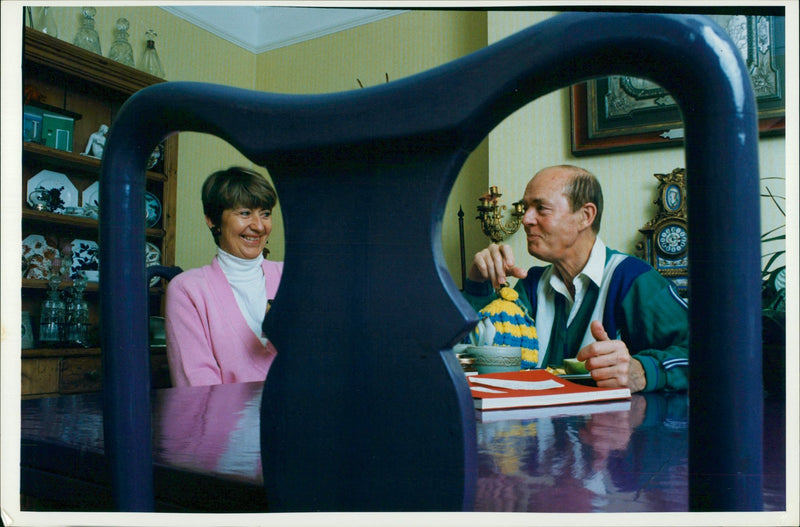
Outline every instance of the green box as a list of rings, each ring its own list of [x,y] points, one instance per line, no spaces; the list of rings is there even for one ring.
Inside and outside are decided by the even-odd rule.
[[[69,152],[73,150],[72,145],[73,141],[74,121],[73,117],[67,117],[62,115],[46,112],[42,112],[42,137],[46,146]]]

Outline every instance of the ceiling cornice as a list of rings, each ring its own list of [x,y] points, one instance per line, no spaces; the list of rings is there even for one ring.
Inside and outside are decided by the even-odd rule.
[[[379,9],[313,8],[240,5],[217,6],[161,6],[162,9],[253,53],[259,53],[291,45],[380,20],[406,11],[404,10]]]

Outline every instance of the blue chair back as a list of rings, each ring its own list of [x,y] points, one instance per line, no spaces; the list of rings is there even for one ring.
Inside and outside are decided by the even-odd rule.
[[[447,272],[440,245],[441,221],[449,191],[467,156],[503,118],[539,96],[590,78],[618,74],[650,78],[672,92],[684,118],[691,240],[691,504],[694,509],[759,510],[761,497],[760,256],[756,108],[747,68],[726,33],[706,17],[624,13],[562,14],[465,57],[423,73],[367,89],[323,95],[284,95],[190,82],[165,83],[142,90],[126,102],[109,133],[102,169],[101,201],[117,203],[113,219],[100,215],[106,446],[118,508],[128,511],[153,509],[146,329],[144,247],[144,166],[150,152],[166,135],[183,130],[216,134],[270,172],[281,199],[286,241],[285,272],[265,325],[279,353],[264,386],[261,429],[266,494],[271,510],[470,510],[474,501],[477,473],[474,417],[468,387],[450,350],[478,320]]]
[[[149,284],[151,280],[156,277],[162,278],[167,281],[171,280],[183,271],[182,267],[175,266],[151,265],[147,267],[147,281]]]

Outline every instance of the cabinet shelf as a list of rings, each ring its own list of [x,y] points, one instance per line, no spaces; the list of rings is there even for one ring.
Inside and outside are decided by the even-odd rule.
[[[34,348],[22,350],[22,358],[43,357],[55,357],[78,356],[98,356],[102,353],[100,347],[80,348],[74,348],[64,347],[60,348],[51,347],[47,348]]]
[[[48,281],[43,279],[37,279],[23,278],[21,285],[23,289],[37,289],[44,290],[49,289]],[[99,291],[99,284],[96,282],[88,282],[86,285],[85,292],[90,293],[95,293]],[[151,294],[159,294],[164,292],[165,288],[161,285],[162,281],[160,281],[154,286],[149,288]],[[73,286],[73,281],[69,280],[63,280],[59,285],[59,291]]]
[[[129,95],[141,89],[154,84],[165,82],[165,80],[124,64],[78,47],[37,30],[25,27],[24,32],[25,42],[24,61],[37,64],[45,68],[58,71],[84,79],[97,85]]]
[[[101,160],[93,157],[60,150],[36,143],[30,142],[23,142],[23,161],[35,161],[52,166],[76,170],[84,170],[99,176]],[[148,171],[144,174],[148,180],[163,182],[167,180],[166,175],[153,171]]]
[[[77,348],[32,348],[22,350],[22,358],[47,357],[89,356],[101,356],[101,347]],[[165,346],[161,345],[154,345],[150,347],[152,353],[157,354],[166,354]]]
[[[74,239],[99,240],[99,223],[96,219],[35,210],[27,205],[27,183],[43,169],[64,173],[80,194],[101,179],[102,160],[81,154],[90,137],[103,124],[112,127],[126,100],[139,90],[164,81],[147,73],[106,58],[30,28],[24,28],[22,69],[24,86],[34,88],[27,93],[38,93],[39,102],[25,103],[51,105],[52,111],[75,118],[70,152],[31,142],[22,143],[22,238],[35,234],[44,235],[51,247],[62,247]],[[37,347],[21,350],[22,361],[21,374],[23,398],[98,391],[102,388],[102,364],[99,340],[94,333],[103,324],[99,283],[91,282],[86,285],[84,300],[88,303],[91,347]],[[174,135],[163,141],[162,157],[154,170],[143,171],[145,189],[161,200],[162,214],[156,228],[145,228],[145,239],[160,250],[162,266],[175,266],[175,217],[177,186],[178,136]],[[21,283],[22,311],[28,312],[32,321],[37,321],[50,286],[46,280],[22,278]],[[169,387],[169,372],[163,347],[150,349],[152,388]],[[166,281],[160,280],[148,289],[148,312],[153,315],[163,315]],[[73,281],[61,281],[60,291],[73,286]],[[113,201],[103,209],[112,214],[116,213]],[[146,219],[142,210],[142,223]]]
[[[97,230],[99,226],[99,222],[95,219],[78,216],[74,216],[42,211],[28,209],[22,211],[22,219],[31,222],[36,222],[50,225],[57,224],[87,230]],[[163,229],[153,228],[147,228],[144,235],[148,238],[162,238],[167,234]]]
[[[38,279],[22,278],[22,288],[27,289],[49,289],[48,281],[43,279]],[[87,282],[85,290],[87,292],[98,292],[99,287],[97,282]],[[63,280],[59,285],[59,290],[61,290],[73,286],[73,282],[70,280]]]

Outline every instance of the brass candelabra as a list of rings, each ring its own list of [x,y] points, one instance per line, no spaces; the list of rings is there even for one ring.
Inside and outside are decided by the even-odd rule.
[[[479,198],[480,204],[477,208],[478,212],[476,219],[480,220],[483,233],[487,235],[494,243],[499,243],[518,230],[521,224],[521,219],[525,212],[524,205],[520,202],[516,202],[512,203],[513,210],[510,213],[510,218],[505,223],[503,218],[504,212],[507,207],[499,204],[502,194],[497,186],[491,186],[488,193]]]

